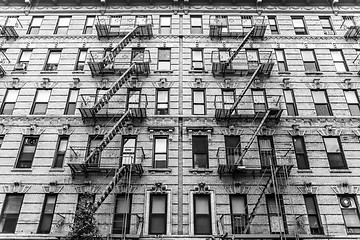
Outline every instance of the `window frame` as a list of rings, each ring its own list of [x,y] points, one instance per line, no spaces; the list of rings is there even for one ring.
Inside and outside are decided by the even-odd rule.
[[[260,88],[252,88],[251,90],[251,94],[253,102],[254,111],[255,113],[262,112],[266,112],[268,108],[268,104],[267,100],[266,89]],[[259,97],[260,95],[254,95],[254,92],[259,92],[261,91],[262,93],[262,97],[264,101],[260,103],[258,103],[256,102],[254,97],[257,96]],[[260,109],[255,106],[263,106],[265,107]]]
[[[357,231],[350,230],[350,226],[347,226],[347,224],[345,216],[343,209],[347,209],[345,210],[351,209],[355,210],[356,215],[358,220],[360,221],[360,215],[359,206],[357,198],[357,196],[352,194],[342,194],[337,196],[340,204],[340,207],[342,215],[344,221],[344,225],[346,229],[347,234],[351,235],[352,234],[359,234],[360,230],[360,225],[356,227],[351,227],[352,228],[356,229]],[[342,204],[341,199],[343,198],[350,198],[350,204],[351,202],[351,198],[354,202],[355,207],[351,207],[350,209],[351,203],[349,207],[343,207]]]
[[[95,18],[97,18],[93,15],[88,15],[90,16],[86,16],[86,20],[85,21],[83,30],[82,34],[92,34],[93,30],[94,22],[95,24]],[[89,21],[88,20],[90,19],[93,18],[91,27],[90,25],[88,25]],[[90,32],[88,32],[88,30],[90,27]]]
[[[325,149],[327,156],[330,168],[331,169],[348,169],[348,167],[344,152],[343,148],[342,147],[341,141],[339,136],[323,136],[323,140]],[[336,139],[338,147],[340,151],[341,152],[329,152],[326,143],[325,139]],[[335,161],[331,159],[331,156],[335,154],[341,158],[341,162],[342,166],[339,167],[335,166],[334,167],[334,163],[331,162]]]
[[[125,163],[124,158],[124,157],[126,153],[129,157],[130,155],[130,161],[132,156],[134,158],[131,163],[135,163],[136,161],[136,153],[138,138],[137,140],[137,135],[123,135],[121,140],[120,157],[120,165],[129,164],[128,159]],[[133,150],[132,152],[124,151],[125,147],[126,146],[124,146],[126,142],[124,141],[127,139],[134,139],[135,141],[134,146],[130,146],[130,148],[133,148]]]
[[[191,70],[194,71],[203,71],[205,70],[204,63],[204,55],[203,48],[192,48],[191,51]],[[194,52],[200,52],[200,54],[201,60],[194,60]],[[201,68],[200,66],[196,66],[193,64],[197,64],[200,65],[201,63]]]
[[[85,156],[88,157],[91,153],[93,151],[92,148],[92,143],[93,141],[98,141],[98,143],[100,143],[104,137],[104,135],[96,134],[90,134],[89,136],[88,134],[88,139],[87,143]],[[91,166],[93,166],[97,167],[100,162],[101,158],[101,153],[100,156],[99,154],[95,160],[94,158],[94,162],[91,162],[87,163]],[[95,142],[94,147],[94,151],[96,147],[96,142]]]
[[[49,102],[51,97],[52,89],[48,88],[43,88],[39,89],[40,88],[36,89],[36,93],[33,102],[30,112],[30,115],[46,115],[47,110],[48,108]],[[44,102],[38,102],[37,99],[41,91],[50,91],[49,93],[48,100]],[[40,103],[40,105],[42,104],[46,105],[45,110],[45,112],[40,112],[42,113],[35,112],[36,108]]]
[[[44,16],[33,16],[30,23],[26,34],[39,34],[40,29],[44,18]],[[40,26],[35,26],[33,25],[34,21],[34,19],[41,19],[41,21],[39,25]],[[37,29],[37,32],[36,33],[32,33],[32,29],[33,30],[36,29]]]
[[[316,57],[315,50],[313,49],[300,49],[300,54],[303,61],[303,65],[304,65],[305,72],[319,72],[320,70],[320,69],[317,58]],[[313,61],[305,61],[302,53],[304,52],[311,52],[312,54]],[[313,64],[315,68],[315,70],[310,69],[312,70],[307,69],[306,64]]]
[[[232,230],[232,234],[246,234],[244,231],[248,221],[248,213],[247,196],[244,194],[229,194],[231,221]],[[243,198],[244,202],[245,210],[244,208],[244,213],[234,213],[233,199],[235,198],[238,197]],[[240,225],[239,223],[240,221]]]
[[[151,235],[162,235],[167,234],[167,230],[168,212],[168,197],[169,197],[167,193],[150,193],[149,210],[149,223],[148,234]],[[164,208],[165,212],[163,213],[153,213],[152,208],[153,206],[154,196],[161,196],[165,198],[164,200],[165,204]],[[154,232],[152,228],[156,221],[153,220],[154,215],[156,217],[163,217],[164,227],[164,231],[162,232]]]
[[[308,30],[306,25],[304,16],[291,16],[293,27],[294,27],[295,35],[308,35]],[[301,20],[302,22],[302,27],[296,27],[294,23],[294,20]]]
[[[139,88],[128,88],[127,90],[126,105],[126,109],[139,109],[141,105],[142,96],[141,91],[143,89]],[[133,101],[130,102],[131,98],[135,95],[135,91],[137,95],[138,93],[138,100],[137,102]]]
[[[205,168],[205,169],[209,168],[209,144],[208,140],[209,140],[207,135],[192,135],[192,161],[193,167],[194,169]],[[196,154],[200,154],[205,156],[205,166],[201,167],[197,166],[198,165],[196,161],[195,156]],[[199,151],[194,151],[196,150],[195,148],[194,139],[197,139],[195,138],[200,138],[204,139],[201,141],[204,142],[205,149],[196,149]]]
[[[166,168],[168,167],[169,147],[169,138],[168,136],[160,135],[155,135],[153,141],[153,162],[152,167],[155,168]],[[160,139],[166,139],[166,148],[165,152],[156,152],[157,144],[157,140]],[[161,161],[166,163],[164,165],[166,166],[160,166],[162,167],[157,166],[157,162],[160,162],[155,160],[157,155],[165,155],[165,160]]]
[[[159,18],[159,34],[171,34],[172,32],[172,16],[170,15],[160,15]],[[168,17],[170,21],[169,24],[170,25],[164,25],[164,22],[163,24],[164,19],[167,19]]]
[[[344,89],[343,92],[344,90],[344,95],[349,108],[350,115],[353,116],[360,116],[360,105],[358,93],[356,89]],[[346,97],[346,92],[353,92],[357,101],[356,103],[354,102],[355,103],[350,103],[348,100],[347,95]],[[349,106],[356,106],[358,111],[356,112],[358,113],[353,112],[351,107]]]
[[[48,234],[51,232],[51,228],[53,220],[54,214],[55,216],[55,211],[57,199],[57,195],[59,194],[50,193],[49,194],[45,194],[45,196],[43,206],[39,223],[37,233],[40,234]],[[55,200],[53,208],[51,213],[44,212],[46,211],[46,210],[49,198],[50,197],[55,197]],[[50,224],[50,228],[45,230],[40,228],[42,228],[42,226],[43,222],[46,216],[47,215],[51,215],[50,220],[51,218]]]
[[[292,136],[292,140],[294,149],[294,153],[297,161],[297,165],[298,169],[310,169],[310,167],[307,153],[305,141],[304,136],[296,135],[298,136]],[[299,139],[303,152],[300,152],[296,147],[295,141]],[[300,164],[299,164],[302,160],[304,162]]]
[[[66,32],[62,33],[60,33],[61,34],[67,34],[68,32],[72,17],[73,16],[59,16],[57,22],[54,32],[54,34],[60,34],[59,33],[59,32],[59,28],[61,31],[66,29]],[[67,26],[63,26],[61,25],[60,27],[61,20],[59,19],[65,19],[68,18],[69,23]]]
[[[284,49],[275,49],[275,55],[277,60],[278,72],[288,72],[289,70],[288,71],[288,66],[285,53]],[[280,57],[277,53],[281,54],[281,56],[283,60],[280,60],[279,61]],[[283,68],[282,70],[280,66],[284,67]]]
[[[114,210],[112,225],[111,229],[112,234],[128,234],[130,233],[131,223],[132,202],[133,194],[119,193],[115,195],[115,199]],[[117,209],[119,198],[120,200],[119,196],[122,197],[124,197],[124,201],[129,201],[128,204],[128,211],[126,212],[117,212]],[[120,227],[122,228],[118,230],[115,228],[115,224],[117,215],[118,215],[122,218],[122,222],[125,222],[126,220],[126,224],[125,227],[123,226]],[[124,227],[125,229],[125,233],[124,231]],[[127,204],[127,202],[124,203]]]
[[[23,67],[22,71],[26,71],[30,61],[33,49],[21,49],[17,60],[16,63],[18,64],[22,64],[23,66]],[[29,59],[25,61],[22,60],[22,59],[24,52],[30,53],[29,55]],[[14,68],[14,72],[15,71],[18,69]]]
[[[203,22],[202,15],[190,15],[190,34],[203,34]],[[200,19],[200,24],[201,22],[200,26],[197,26],[193,25],[192,19]]]
[[[156,91],[156,100],[155,114],[158,115],[168,115],[170,112],[170,89],[168,88],[157,88]],[[167,97],[167,101],[159,101],[159,92],[168,92],[166,93]],[[160,103],[162,105],[167,105],[167,108],[159,108]]]
[[[276,34],[276,35],[280,34],[279,27],[278,29],[278,24],[276,16],[268,16],[268,20],[271,34]],[[271,23],[270,19],[274,21],[275,24],[271,24]]]
[[[84,70],[86,63],[87,56],[88,52],[88,49],[86,48],[79,48],[75,64],[74,71],[84,71]],[[83,53],[85,56],[83,60],[79,58],[83,57],[82,56]]]
[[[52,168],[63,168],[63,166],[65,159],[66,154],[68,145],[69,143],[69,135],[59,135],[58,138],[57,142],[56,149],[53,160]],[[62,140],[66,140],[66,146],[64,151],[62,151],[59,149],[61,146],[61,142]],[[61,157],[62,155],[63,159],[60,162],[62,164],[59,164],[59,155]]]
[[[348,72],[349,70],[347,63],[342,50],[340,49],[330,49],[330,53],[332,57],[333,62],[335,66],[336,72]],[[341,60],[338,60],[334,59],[333,53],[335,52],[338,52],[339,54],[340,57],[341,55]],[[337,69],[337,64],[342,64],[342,67],[346,70],[339,71],[338,67]]]
[[[7,193],[5,196],[4,202],[2,208],[0,219],[1,222],[4,221],[4,223],[2,226],[1,233],[15,233],[18,221],[23,203],[24,198],[24,194],[16,193]],[[19,213],[9,213],[11,214],[5,213],[6,208],[8,208],[8,204],[10,203],[14,203],[12,202],[9,196],[21,196],[20,205],[18,212]],[[16,219],[16,224],[13,226],[12,224],[13,229],[10,229],[13,231],[4,231],[5,222],[9,219]],[[11,216],[8,216],[9,215]]]
[[[330,102],[328,97],[327,92],[325,89],[313,89],[312,88],[311,93],[313,100],[315,108],[315,109],[317,116],[333,116],[333,114]],[[324,96],[324,98],[326,101],[326,103],[316,103],[315,100],[313,92],[323,92]],[[317,107],[326,106],[329,114],[327,115],[319,114],[320,112],[321,114],[320,109],[319,111]]]
[[[316,196],[312,194],[305,194],[304,197],[305,206],[308,218],[309,226],[311,234],[324,234],[323,227],[317,201]],[[307,205],[307,200],[306,202],[307,197],[309,199],[311,199],[312,203],[314,206],[315,213],[310,213],[309,208]],[[311,227],[312,224],[312,220],[309,219],[314,219],[317,221],[318,227],[317,229]]]
[[[0,112],[1,115],[12,115],[14,110],[15,110],[15,106],[18,98],[19,97],[20,89],[18,88],[9,88],[7,89],[2,102]],[[15,102],[8,102],[7,99],[9,95],[10,90],[11,91],[17,91],[17,93],[16,97]],[[11,114],[4,114],[4,111],[6,104],[13,104],[12,111],[11,109]]]
[[[295,97],[294,92],[294,90],[289,88],[285,88],[287,89],[283,89],[284,98],[287,111],[289,117],[290,116],[298,116],[298,111]],[[289,102],[286,100],[290,100],[286,98],[286,92],[290,92],[291,98],[292,98],[291,101],[293,102]],[[290,107],[290,105],[292,109],[294,113],[295,114],[291,114],[291,111],[289,111]]]
[[[77,100],[79,96],[80,89],[78,88],[70,88],[68,94],[66,104],[64,111],[64,115],[75,115],[76,111]],[[75,102],[69,101],[71,100],[72,92],[74,91],[78,92],[76,93],[77,97],[76,95],[76,100]],[[70,108],[70,105],[71,107],[73,103],[75,107],[74,108]],[[69,110],[70,109],[74,109],[74,111],[73,112]],[[71,113],[73,114],[68,114]]]
[[[59,64],[61,59],[62,49],[49,49],[46,59],[43,69],[43,71],[57,71],[58,69]],[[52,54],[56,54],[54,53],[59,53],[59,55],[57,63],[49,63],[49,60]]]
[[[333,25],[331,20],[331,16],[319,16],[319,20],[321,24],[322,28],[324,32],[324,35],[336,35],[336,33]],[[327,21],[327,22],[329,26],[324,25],[323,22],[323,21]]]
[[[20,149],[19,147],[20,151],[18,153],[17,158],[15,163],[14,168],[21,169],[31,169],[35,156],[37,149],[38,144],[40,137],[39,135],[24,135],[21,142]],[[24,157],[24,150],[26,139],[35,139],[36,141],[35,147],[33,152],[29,153],[32,155],[30,161],[26,159],[26,161],[23,161],[25,160],[20,158]],[[29,166],[26,165],[25,167],[21,166],[24,162],[30,162]],[[30,144],[29,146],[31,146]]]
[[[273,136],[264,135],[261,135],[257,136],[260,162],[262,168],[266,168],[270,166],[271,164],[276,165],[276,154],[274,140]],[[262,141],[260,140],[269,140],[270,142],[270,149],[264,148],[262,146],[260,142]],[[267,163],[267,161],[272,161],[272,163]],[[267,158],[270,157],[270,159]]]
[[[212,225],[211,198],[211,194],[193,194],[193,207],[194,215],[193,213],[194,221],[194,235],[212,235]],[[196,198],[203,198],[201,197],[205,197],[208,199],[206,199],[208,203],[208,214],[199,214],[197,213],[196,204]],[[210,231],[208,232],[199,232],[199,230],[197,228],[197,224],[198,220],[196,219],[199,217],[208,217],[208,226]]]
[[[192,90],[192,114],[195,115],[206,115],[206,89],[199,88],[195,88],[193,89]],[[195,92],[202,92],[203,98],[203,102],[196,102],[195,104]],[[203,106],[203,113],[196,113],[195,110],[195,106]]]
[[[157,68],[158,70],[162,70],[171,71],[171,48],[163,47],[159,48],[158,49],[158,59]],[[165,59],[165,60],[160,58],[160,56],[163,56],[159,53],[162,51],[169,51],[169,59]],[[169,65],[169,67],[167,68],[160,68],[161,63],[168,63]]]
[[[284,231],[283,233],[287,234],[288,232],[288,228],[286,218],[285,207],[284,203],[283,196],[282,194],[277,194],[276,193],[277,197],[273,194],[267,194],[266,197],[266,201],[268,217],[270,232],[271,234],[282,233],[273,231],[272,226],[272,222],[271,218],[272,216],[279,217],[277,213],[270,212],[270,207],[269,209],[270,203],[269,205],[269,200],[272,199],[274,200],[275,206],[279,206],[277,207],[281,208],[276,211],[280,210],[281,211],[282,225]],[[278,198],[278,202],[276,201],[277,199],[276,198]],[[280,229],[282,228],[279,225]]]

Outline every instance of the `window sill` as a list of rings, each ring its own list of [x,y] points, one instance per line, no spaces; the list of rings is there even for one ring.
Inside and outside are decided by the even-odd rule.
[[[154,73],[173,73],[173,70],[154,70]]]
[[[40,71],[40,74],[58,74],[58,71]]]
[[[201,168],[198,168],[194,169],[190,169],[189,172],[192,173],[212,173],[213,171],[213,170]]]
[[[278,74],[291,74],[291,72],[289,71],[279,71]]]
[[[63,168],[53,168],[49,169],[49,172],[63,172],[66,170]]]
[[[11,71],[11,74],[27,74],[27,71],[23,70],[19,71],[21,70],[15,70]]]
[[[351,173],[353,172],[349,169],[330,169],[330,173]]]
[[[11,172],[31,172],[34,170],[31,168],[15,168],[11,169]]]
[[[305,70],[305,74],[308,75],[321,75],[324,73],[320,71],[310,72],[306,72]]]
[[[208,71],[204,70],[189,70],[189,73],[208,73]]]
[[[173,171],[169,168],[151,168],[147,170],[149,171],[147,172],[152,173],[169,173]]]
[[[298,169],[297,172],[300,173],[312,173],[314,172],[310,169]]]
[[[73,71],[72,74],[85,74],[85,71]]]
[[[341,75],[352,75],[352,73],[350,72],[336,72],[336,74]]]

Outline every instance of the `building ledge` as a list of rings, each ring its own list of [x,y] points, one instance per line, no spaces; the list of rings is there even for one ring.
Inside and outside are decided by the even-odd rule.
[[[41,239],[52,240],[57,240],[65,236],[61,235],[43,234],[22,234],[16,233],[14,234],[0,234],[0,239],[7,239],[7,240],[12,239],[16,239],[33,240],[31,239],[37,240]]]
[[[40,71],[40,74],[58,74],[58,71]]]
[[[211,173],[214,171],[210,169],[199,168],[193,169],[195,168],[189,170],[190,173]]]
[[[53,168],[49,169],[49,172],[63,172],[66,170],[63,168]]]
[[[175,71],[171,70],[154,70],[154,73],[172,73]]]
[[[297,172],[300,173],[312,173],[314,172],[310,169],[298,169]]]
[[[13,70],[12,72],[11,70],[11,74],[27,74],[27,71],[17,71]]]
[[[330,173],[351,173],[353,172],[349,169],[330,169]]]
[[[352,73],[347,71],[345,72],[336,72],[336,74],[341,75],[352,75]]]
[[[291,74],[291,72],[289,71],[279,71],[278,74]]]
[[[15,168],[11,169],[11,172],[31,172],[34,170],[31,168]]]
[[[208,71],[204,70],[189,70],[189,73],[208,73]]]
[[[308,72],[305,71],[305,74],[308,75],[321,75],[324,73],[320,71]]]
[[[85,74],[85,71],[72,71],[72,74]]]
[[[152,168],[148,169],[148,172],[151,173],[168,173],[172,172],[172,169],[168,168]]]

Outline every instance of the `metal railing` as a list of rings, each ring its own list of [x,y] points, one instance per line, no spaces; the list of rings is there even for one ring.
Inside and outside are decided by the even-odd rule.
[[[345,30],[346,31],[344,37],[347,38],[356,38],[360,36],[360,17],[356,17],[346,17],[344,18],[340,28]]]
[[[218,219],[218,232],[221,234],[225,233],[236,234],[245,234],[244,230],[249,218],[249,214],[221,214],[219,218]]]

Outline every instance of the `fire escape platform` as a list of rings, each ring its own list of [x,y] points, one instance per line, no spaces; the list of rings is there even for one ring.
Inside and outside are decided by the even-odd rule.
[[[216,109],[215,112],[215,118],[218,119],[239,119],[248,120],[261,119],[265,116],[266,112],[266,111],[254,113],[252,114],[243,114],[242,115],[241,110],[236,110],[230,115],[231,112],[230,109]],[[274,121],[277,123],[279,122],[283,109],[274,108],[270,108],[270,113],[267,119],[267,121]]]
[[[6,74],[6,72],[2,66],[0,64],[0,77],[4,77]]]
[[[4,26],[0,25],[0,32],[1,36],[6,38],[7,39],[15,38],[15,39],[19,37],[19,36],[14,26]]]
[[[245,165],[223,164],[219,164],[218,168],[218,172],[220,175],[229,174],[239,174],[244,175],[259,176],[263,175],[266,176],[270,176],[271,174],[271,170],[269,166],[257,166]],[[293,166],[294,165],[275,165],[272,167],[276,168],[280,168],[279,169],[277,173],[279,176],[282,175],[288,176],[290,173]]]
[[[110,31],[109,29],[109,25],[107,24],[95,24],[95,27],[99,38],[103,37],[107,38],[114,37],[123,37],[127,35],[130,31]],[[149,37],[149,38],[153,36],[152,24],[147,24],[143,25],[138,25],[136,31],[135,30],[135,35],[139,37]]]

